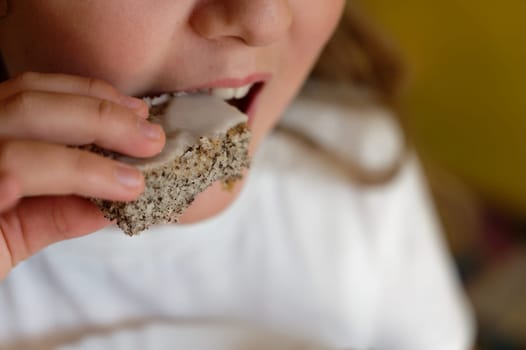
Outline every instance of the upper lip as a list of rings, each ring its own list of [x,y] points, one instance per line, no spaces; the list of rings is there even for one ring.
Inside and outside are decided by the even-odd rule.
[[[266,73],[257,73],[248,76],[244,78],[228,78],[220,79],[203,84],[190,87],[189,89],[184,89],[179,91],[192,91],[209,89],[216,88],[236,88],[260,82],[265,82],[270,78],[270,74]]]

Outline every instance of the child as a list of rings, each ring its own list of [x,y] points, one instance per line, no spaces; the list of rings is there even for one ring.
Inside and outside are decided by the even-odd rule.
[[[344,0],[202,0],[168,1],[111,0],[99,1],[35,0],[0,2],[7,9],[0,21],[0,46],[8,78],[0,87],[0,277],[5,278],[0,288],[0,344],[5,347],[49,348],[96,334],[138,329],[151,324],[220,319],[279,329],[285,333],[309,337],[332,348],[375,349],[468,349],[471,335],[469,318],[432,215],[415,158],[411,155],[389,182],[369,189],[358,186],[317,152],[288,137],[268,136],[304,81],[345,9]],[[247,111],[253,135],[250,152],[256,157],[251,172],[229,193],[216,185],[202,193],[182,218],[182,225],[158,226],[131,240],[114,228],[84,196],[132,201],[143,190],[143,177],[133,168],[65,145],[95,143],[103,147],[137,157],[153,156],[162,149],[165,137],[160,128],[145,121],[147,106],[135,97],[205,88],[219,94],[232,94],[232,89],[256,84],[263,84]],[[330,105],[316,108],[323,117]],[[149,339],[145,334],[139,341],[147,348]]]

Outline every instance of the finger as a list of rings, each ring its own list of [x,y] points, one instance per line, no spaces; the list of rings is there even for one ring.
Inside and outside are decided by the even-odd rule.
[[[96,98],[65,94],[32,91],[17,94],[0,102],[0,138],[25,138],[72,145],[76,145],[96,143],[104,148],[137,157],[145,157],[154,155],[160,152],[164,144],[165,136],[161,126],[147,121],[135,115],[126,108],[114,103]]]
[[[7,174],[0,174],[0,213],[1,213],[14,206],[17,202],[21,195],[21,188],[20,184],[15,177]]]
[[[80,95],[107,100],[126,107],[133,110],[139,115],[145,119],[148,115],[148,107],[146,103],[140,99],[125,95],[119,91],[112,85],[104,81],[93,78],[62,74],[51,74],[31,72],[26,72],[14,78],[6,81],[0,84],[0,100],[17,94],[24,91],[37,91],[61,93]]]
[[[0,170],[16,178],[20,185],[21,196],[61,195],[74,194],[84,196],[115,200],[127,201],[135,199],[144,189],[144,179],[141,173],[135,168],[105,157],[100,156],[91,152],[63,146],[35,141],[11,141],[0,144]]]
[[[28,198],[22,199],[16,208],[0,216],[0,281],[6,274],[6,269],[1,267],[7,265],[11,268],[21,261],[36,253],[45,247],[56,242],[82,236],[94,232],[111,224],[102,214],[98,208],[88,200],[73,196],[64,197],[50,197]]]

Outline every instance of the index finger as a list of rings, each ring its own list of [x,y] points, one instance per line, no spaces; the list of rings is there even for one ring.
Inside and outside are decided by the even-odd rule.
[[[57,74],[30,72],[26,72],[14,78],[0,83],[0,100],[7,98],[21,92],[30,90],[48,92],[63,93],[80,95],[107,100],[124,106],[130,109],[137,111],[140,116],[148,117],[148,107],[146,103],[140,99],[123,94],[116,88],[110,84],[102,80],[94,78],[63,74]]]

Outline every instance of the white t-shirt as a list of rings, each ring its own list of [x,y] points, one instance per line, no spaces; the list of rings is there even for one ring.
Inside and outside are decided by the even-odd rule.
[[[246,186],[236,202],[220,215],[199,224],[183,226],[158,226],[138,237],[130,238],[112,227],[86,237],[55,244],[15,268],[0,286],[0,349],[49,349],[66,342],[150,324],[165,323],[179,325],[189,322],[224,320],[258,325],[312,338],[334,349],[468,350],[473,335],[471,318],[442,239],[415,157],[410,158],[393,181],[381,186],[364,188],[351,183],[348,177],[320,156],[285,134],[275,134],[269,138],[257,156]],[[132,347],[121,338],[122,349],[148,348],[152,339],[146,336]],[[163,343],[159,335],[154,341]]]

